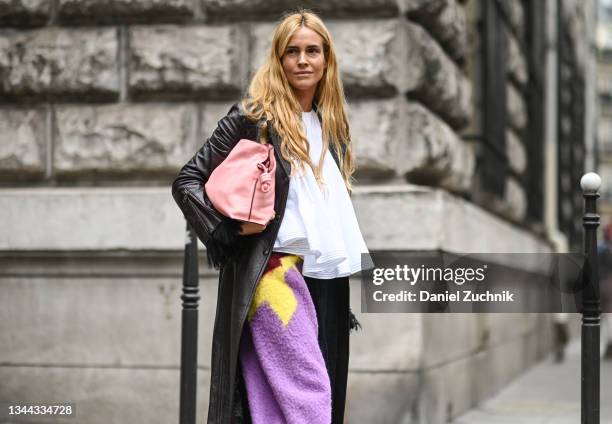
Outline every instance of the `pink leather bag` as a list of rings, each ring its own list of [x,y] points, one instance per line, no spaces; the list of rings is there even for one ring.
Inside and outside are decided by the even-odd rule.
[[[241,139],[230,152],[223,162],[214,169],[205,185],[205,192],[216,210],[228,217],[236,220],[266,225],[275,215],[274,207],[276,163],[273,146],[269,144],[263,144],[247,139]]]

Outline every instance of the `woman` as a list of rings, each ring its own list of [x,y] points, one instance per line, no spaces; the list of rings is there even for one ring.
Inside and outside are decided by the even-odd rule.
[[[182,169],[173,184],[172,194],[188,221],[206,246],[209,262],[221,269],[213,339],[208,423],[252,422],[256,424],[292,423],[325,424],[343,422],[348,369],[349,331],[359,326],[349,307],[349,275],[362,270],[361,253],[368,253],[350,201],[351,179],[354,167],[348,123],[344,106],[345,101],[335,53],[330,35],[320,18],[307,10],[285,16],[276,28],[268,58],[255,74],[241,103],[233,106],[198,152]],[[235,144],[242,138],[272,143],[277,163],[275,175],[275,216],[266,226],[229,220],[214,209],[202,188],[210,174],[227,156]]]

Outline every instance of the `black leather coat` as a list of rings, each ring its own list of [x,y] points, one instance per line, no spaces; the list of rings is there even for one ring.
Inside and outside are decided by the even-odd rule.
[[[275,175],[275,206],[276,216],[261,233],[247,236],[238,235],[238,224],[224,217],[211,206],[203,187],[210,174],[227,156],[237,142],[243,138],[257,140],[258,125],[248,121],[238,102],[232,106],[227,115],[220,120],[212,135],[194,156],[181,169],[172,186],[172,195],[188,221],[207,248],[209,259],[220,267],[217,307],[213,334],[208,424],[225,424],[230,423],[240,341],[243,325],[257,284],[269,259],[285,209],[288,193],[291,164],[280,156],[280,139],[269,122],[269,141],[274,146],[277,165]],[[332,145],[330,151],[337,164],[339,159]]]

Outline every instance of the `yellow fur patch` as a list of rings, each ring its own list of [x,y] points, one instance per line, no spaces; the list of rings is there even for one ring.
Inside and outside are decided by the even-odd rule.
[[[281,265],[271,270],[264,274],[256,290],[250,307],[248,313],[247,318],[250,322],[255,311],[263,304],[267,303],[280,319],[284,326],[287,325],[297,307],[297,300],[292,290],[285,281],[285,274],[291,267],[295,267],[301,257],[294,255],[287,255],[280,258]]]

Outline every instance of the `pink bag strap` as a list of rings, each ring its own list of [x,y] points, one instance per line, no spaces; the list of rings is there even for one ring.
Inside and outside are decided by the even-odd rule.
[[[269,145],[268,154],[268,158],[263,162],[258,163],[257,166],[262,172],[259,178],[261,185],[260,183],[261,190],[265,193],[269,192],[272,176],[270,173],[270,166],[272,162],[272,158],[271,156],[275,153],[271,145]]]
[[[269,141],[269,134],[268,136],[268,142],[264,145],[268,145],[268,158],[263,162],[258,163],[257,166],[262,172],[259,178],[260,182],[260,187],[263,192],[267,193],[270,189],[271,182],[273,177],[270,173],[270,166],[273,160],[274,150],[272,145]],[[265,116],[258,121],[256,128],[256,142],[262,144],[260,143],[261,129],[262,124],[266,122]]]

